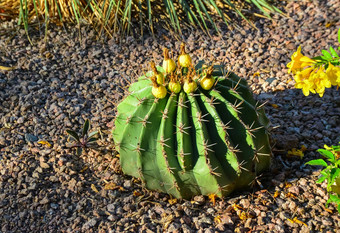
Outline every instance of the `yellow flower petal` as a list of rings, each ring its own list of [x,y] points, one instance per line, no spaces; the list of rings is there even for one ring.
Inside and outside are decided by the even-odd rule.
[[[304,62],[306,62],[315,63],[316,61],[306,56],[303,56],[303,58],[302,56],[300,60]]]
[[[294,77],[295,81],[298,82],[302,82],[304,80],[309,78],[311,73],[312,72],[314,68],[312,67],[308,68],[307,68],[301,71],[298,71]]]
[[[307,89],[305,85],[302,89],[303,93],[305,96],[309,96],[310,91],[308,87]]]
[[[291,72],[294,74],[301,69],[301,63],[300,59],[304,56],[301,53],[301,47],[300,45],[296,52],[295,51],[291,57],[291,59],[292,61],[287,64],[288,69],[289,67],[288,73],[292,73]]]
[[[335,86],[340,84],[340,67],[336,67],[330,63],[329,63],[328,67],[326,71],[326,74],[328,78],[331,83],[331,85],[335,85]]]
[[[332,147],[330,147],[325,144],[324,143],[324,147],[325,149],[330,151],[331,149],[332,151]]]

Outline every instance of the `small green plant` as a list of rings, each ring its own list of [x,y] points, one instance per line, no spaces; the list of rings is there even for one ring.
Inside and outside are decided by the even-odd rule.
[[[93,147],[93,144],[97,141],[98,137],[97,138],[98,131],[94,131],[90,133],[89,134],[90,126],[90,122],[87,118],[85,122],[86,123],[84,123],[81,136],[78,136],[78,135],[75,131],[71,130],[66,130],[66,133],[72,138],[74,142],[69,146],[72,148],[77,148],[77,154],[80,155],[82,154],[83,150],[84,149]]]
[[[318,93],[321,98],[324,95],[325,89],[336,85],[339,90],[340,82],[340,57],[336,50],[340,51],[340,46],[335,49],[330,45],[329,50],[322,50],[322,56],[319,56],[311,58],[305,56],[301,53],[301,49],[300,45],[296,52],[292,54],[291,61],[287,65],[288,69],[288,73],[292,73],[296,82],[295,87],[302,90],[303,94],[307,96],[311,93]],[[319,149],[318,152],[328,160],[330,164],[329,164],[323,159],[311,160],[305,164],[326,167],[321,171],[321,175],[317,182],[320,183],[327,181],[327,190],[329,193],[329,198],[326,205],[326,208],[330,202],[336,203],[338,207],[338,211],[340,214],[340,167],[339,169],[340,161],[339,159],[340,155],[340,146],[333,146],[329,147],[325,144],[324,149]],[[295,155],[303,156],[303,152],[298,150],[290,151],[290,154]],[[338,43],[340,44],[340,27],[338,33]]]
[[[321,183],[327,180],[327,190],[329,193],[329,198],[326,204],[327,208],[329,203],[334,202],[337,206],[339,214],[340,212],[340,159],[339,161],[340,153],[340,141],[338,146],[333,146],[329,147],[326,145],[323,147],[326,149],[319,149],[318,152],[329,161],[329,165],[324,159],[318,159],[312,160],[306,163],[308,165],[322,166],[325,167],[321,172],[321,176],[317,181],[317,183]]]

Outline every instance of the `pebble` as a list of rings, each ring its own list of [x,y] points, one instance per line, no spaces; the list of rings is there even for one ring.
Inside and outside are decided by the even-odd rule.
[[[107,205],[107,210],[112,213],[116,212],[115,211],[116,205],[114,204],[111,204]]]
[[[97,222],[96,218],[93,218],[91,219],[84,224],[82,228],[86,230],[88,230],[93,227],[97,224]]]
[[[25,134],[25,140],[28,142],[34,142],[38,141],[38,137],[34,135],[30,134]]]

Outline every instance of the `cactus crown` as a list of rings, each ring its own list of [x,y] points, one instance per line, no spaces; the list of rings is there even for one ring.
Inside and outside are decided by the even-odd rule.
[[[271,154],[267,130],[268,122],[263,109],[256,104],[245,80],[230,72],[226,74],[223,66],[215,66],[203,67],[201,61],[194,67],[178,67],[173,71],[165,75],[165,83],[160,85],[167,86],[170,80],[178,80],[183,86],[184,80],[197,84],[202,77],[207,75],[214,78],[215,84],[209,91],[200,87],[187,93],[182,90],[178,94],[169,91],[163,98],[155,98],[152,90],[151,71],[129,87],[130,94],[118,105],[118,111],[113,132],[113,139],[119,150],[122,169],[124,173],[141,179],[147,188],[158,191],[168,193],[177,198],[190,198],[195,195],[201,194],[206,195],[215,194],[220,197],[227,195],[234,190],[247,187],[254,182],[258,174],[269,167]],[[157,67],[158,72],[166,73],[161,67]],[[168,54],[165,48],[164,54]]]

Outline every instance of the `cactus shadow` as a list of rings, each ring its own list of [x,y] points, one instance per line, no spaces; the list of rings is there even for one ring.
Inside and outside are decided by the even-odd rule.
[[[340,101],[338,90],[334,87],[327,90],[322,98],[317,95],[304,96],[301,90],[293,89],[287,89],[283,91],[262,93],[254,96],[256,100],[267,103],[265,107],[266,114],[269,119],[271,124],[270,131],[273,156],[270,169],[262,174],[256,180],[253,188],[244,192],[234,192],[229,198],[233,199],[246,194],[250,192],[255,193],[263,190],[267,190],[273,195],[277,187],[282,188],[288,183],[295,182],[301,178],[307,178],[320,168],[304,164],[313,159],[320,158],[320,154],[316,150],[326,145],[335,145],[339,143],[340,139],[340,117],[339,119]],[[301,150],[303,146],[307,147],[305,151],[301,151],[300,155],[289,154],[294,150]]]

